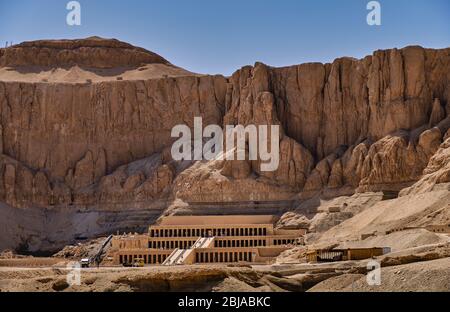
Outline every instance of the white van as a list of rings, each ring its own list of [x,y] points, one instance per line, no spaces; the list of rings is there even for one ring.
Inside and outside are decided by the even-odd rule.
[[[90,264],[90,259],[86,258],[82,259],[81,258],[80,264],[82,268],[88,268]]]

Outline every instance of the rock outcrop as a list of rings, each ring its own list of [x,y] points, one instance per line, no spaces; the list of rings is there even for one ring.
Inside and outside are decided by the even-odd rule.
[[[264,111],[258,101],[261,96],[269,97],[275,112],[272,124],[281,124],[284,131],[281,142],[293,139],[298,153],[280,153],[286,155],[274,177],[301,190],[303,197],[310,197],[325,190],[333,190],[329,194],[339,194],[338,190],[351,191],[399,190],[419,180],[429,160],[442,142],[442,136],[449,128],[441,123],[447,115],[450,92],[449,83],[449,50],[433,50],[416,47],[409,47],[399,50],[378,51],[362,60],[346,58],[339,59],[331,64],[307,64],[284,68],[271,68],[259,63],[252,67],[244,67],[232,76],[224,124],[255,123],[253,115]]]
[[[101,68],[129,67],[155,63],[164,64],[171,64],[162,57],[154,53],[114,39],[105,39],[97,37],[91,37],[86,39],[74,40],[45,40],[28,42],[24,42],[5,49],[0,49],[0,67],[36,66],[61,67],[70,66]]]
[[[448,132],[446,136],[447,139],[442,143],[437,151],[430,159],[419,181],[409,188],[405,189],[401,192],[401,195],[407,195],[417,193],[421,193],[428,192],[432,190],[438,185],[448,183],[450,183],[450,137]]]

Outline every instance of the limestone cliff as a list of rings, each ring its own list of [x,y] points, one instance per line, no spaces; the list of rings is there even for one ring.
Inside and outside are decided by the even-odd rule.
[[[378,190],[400,190],[426,178],[434,184],[450,182],[448,171],[448,138],[450,103],[450,49],[435,50],[416,47],[379,51],[361,60],[342,58],[330,64],[306,64],[282,68],[273,68],[260,63],[240,69],[230,77],[198,75],[177,68],[156,54],[115,40],[89,38],[82,40],[41,41],[25,43],[0,50],[0,166],[1,236],[14,238],[0,241],[0,248],[20,248],[33,251],[55,249],[79,236],[88,237],[116,231],[142,229],[175,201],[191,202],[288,200]],[[171,127],[182,123],[192,126],[195,116],[203,116],[203,124],[236,125],[280,124],[280,166],[276,172],[260,172],[259,161],[174,162],[170,157]],[[42,79],[38,82],[26,78],[36,74],[36,68],[45,68],[50,76],[61,68],[81,67],[84,73],[95,73],[100,80],[86,80],[73,71],[71,80]],[[124,67],[131,68],[140,76],[118,76],[113,70]],[[158,74],[146,75],[145,66],[157,66]],[[115,77],[105,80],[113,71]]]
[[[361,60],[346,58],[339,59],[331,64],[306,64],[284,68],[274,68],[258,63],[253,67],[247,66],[236,72],[230,79],[227,96],[224,124],[258,124],[262,113],[270,112],[270,118],[261,120],[273,124],[281,124],[284,132],[281,138],[281,160],[279,170],[266,176],[277,183],[292,187],[301,194],[301,198],[308,198],[320,194],[328,196],[352,193],[356,191],[399,191],[420,179],[431,157],[436,153],[450,125],[446,117],[450,111],[449,101],[450,97],[450,49],[438,50],[424,49],[420,47],[409,47],[378,52]],[[252,171],[258,173],[258,178],[265,177],[265,173],[257,172],[257,166],[252,166]]]
[[[155,63],[166,64],[171,64],[162,57],[154,53],[114,39],[109,40],[97,37],[91,37],[86,39],[74,40],[43,40],[39,41],[25,42],[18,44],[6,49],[0,49],[0,66],[4,67],[35,66],[49,66],[53,67],[72,66],[76,65],[81,66],[99,68],[111,68],[123,66],[136,66]]]

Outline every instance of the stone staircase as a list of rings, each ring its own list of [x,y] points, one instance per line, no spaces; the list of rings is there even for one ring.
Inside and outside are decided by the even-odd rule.
[[[214,246],[214,237],[200,237],[192,247],[193,249],[200,248],[209,248]]]
[[[179,249],[177,248],[170,254],[162,264],[166,266],[175,265],[175,263],[181,254],[182,254],[183,250],[184,249]]]
[[[183,265],[194,250],[198,248],[209,248],[214,246],[214,237],[200,237],[194,244],[191,248],[187,249],[175,249],[166,259],[163,263],[162,265],[166,266],[179,265]]]
[[[185,264],[185,261],[193,251],[193,249],[175,249],[166,259],[162,264],[162,265],[166,266],[181,265]]]

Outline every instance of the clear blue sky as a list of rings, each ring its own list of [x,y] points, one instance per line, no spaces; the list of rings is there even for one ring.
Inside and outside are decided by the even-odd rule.
[[[66,5],[69,0],[0,0],[0,43],[3,47],[6,41],[19,42],[40,39],[67,38],[80,38],[96,35],[108,38],[115,38],[146,48],[163,56],[173,63],[194,72],[230,74],[242,66],[259,61],[275,66],[282,66],[310,62],[328,62],[339,56],[362,57],[377,49],[389,48],[417,44],[434,48],[450,47],[450,0],[379,0],[382,6],[382,27],[369,27],[366,22],[368,0],[162,0],[79,0],[82,8],[82,25],[69,27],[66,23]]]

